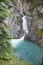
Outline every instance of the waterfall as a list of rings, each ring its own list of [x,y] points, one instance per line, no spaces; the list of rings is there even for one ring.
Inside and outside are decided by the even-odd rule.
[[[23,23],[23,29],[25,32],[23,36],[19,39],[11,39],[10,41],[13,47],[16,47],[19,43],[20,42],[23,40],[24,40],[25,34],[29,33],[28,32],[27,21],[25,16],[22,17]]]
[[[15,47],[20,44],[19,41],[20,43],[23,39],[24,41],[25,34],[19,39],[11,39],[10,42],[13,47]]]
[[[27,20],[25,14],[22,18],[23,22],[22,26],[23,24],[23,29],[27,34],[28,32]]]

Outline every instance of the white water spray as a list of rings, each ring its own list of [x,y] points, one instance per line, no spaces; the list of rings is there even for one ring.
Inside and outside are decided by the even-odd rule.
[[[22,26],[23,24],[23,29],[27,34],[28,30],[27,21],[25,14],[22,18],[23,22]]]
[[[22,19],[23,21],[23,29],[25,32],[23,36],[19,39],[11,39],[10,41],[13,47],[16,47],[19,43],[20,45],[19,41],[20,43],[23,39],[24,41],[25,34],[29,33],[28,32],[28,30],[26,18],[24,15]]]
[[[19,39],[11,39],[10,42],[11,43],[13,47],[15,47],[21,43],[18,42],[22,42],[20,41],[24,40],[25,34]]]

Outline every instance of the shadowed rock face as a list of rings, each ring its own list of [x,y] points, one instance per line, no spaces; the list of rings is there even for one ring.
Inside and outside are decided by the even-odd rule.
[[[29,32],[27,35],[26,33],[24,40],[26,40],[30,41],[31,39],[29,36]]]
[[[42,64],[40,65],[43,65],[43,55],[42,58]]]
[[[25,40],[29,41],[34,42],[39,46],[42,48],[43,48],[43,40],[38,40],[37,37],[36,38],[34,34],[33,36],[30,32],[26,34],[25,35],[24,40]]]
[[[24,39],[26,40],[35,42],[36,40],[35,34],[34,36],[31,32],[30,32],[26,34]]]

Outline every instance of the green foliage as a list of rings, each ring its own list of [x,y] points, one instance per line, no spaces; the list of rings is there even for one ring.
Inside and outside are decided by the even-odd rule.
[[[42,33],[40,29],[38,29],[38,33],[37,34],[38,38],[40,38],[41,40],[42,36]]]
[[[38,14],[37,14],[39,18],[39,19],[43,19],[43,13],[38,12]]]
[[[4,2],[2,3],[8,4],[12,1],[10,0],[0,0],[0,2]]]
[[[9,34],[7,32],[8,27],[4,20],[6,19],[6,16],[7,18],[10,14],[10,13],[7,8],[7,4],[9,4],[10,0],[0,0],[0,59],[4,58],[5,59],[10,59],[12,56],[12,47],[10,43],[9,42],[10,37],[11,38]],[[1,4],[2,1],[3,4]]]
[[[20,0],[23,2],[21,3],[26,2],[29,6],[29,11],[33,11],[34,9],[38,7],[43,6],[42,1],[43,0]]]
[[[0,18],[3,18],[4,19],[9,16],[9,12],[7,11],[8,10],[2,7],[0,7]]]
[[[9,60],[0,60],[0,65],[32,65],[32,63],[31,62],[19,61],[17,60],[19,59],[13,58]]]
[[[5,51],[4,55],[4,59],[11,59],[12,57],[12,53],[6,53]]]
[[[10,14],[10,13],[7,8],[0,5],[0,16],[1,20],[6,19],[6,16],[7,18]]]

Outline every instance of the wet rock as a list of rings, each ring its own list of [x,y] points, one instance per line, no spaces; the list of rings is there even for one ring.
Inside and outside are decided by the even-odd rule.
[[[42,61],[41,65],[43,65],[43,55],[42,57]]]
[[[34,42],[36,41],[36,39],[35,35],[34,35],[30,32],[26,34],[24,40],[26,40]]]

